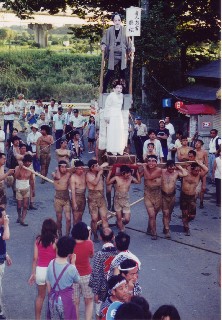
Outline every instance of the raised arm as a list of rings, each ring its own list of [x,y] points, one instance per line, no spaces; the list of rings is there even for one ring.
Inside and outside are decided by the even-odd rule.
[[[116,178],[115,176],[112,178],[111,179],[112,169],[110,169],[106,180],[106,184],[109,185],[115,182]]]
[[[208,172],[208,167],[207,169],[206,165],[203,164],[200,160],[196,160],[196,163],[201,167],[202,171],[200,174],[201,177],[205,176]]]
[[[188,175],[188,171],[181,166],[180,165],[176,165],[176,170],[177,168],[179,177],[184,177]]]

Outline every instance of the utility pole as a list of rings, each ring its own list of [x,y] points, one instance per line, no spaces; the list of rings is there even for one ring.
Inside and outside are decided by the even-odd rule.
[[[144,103],[145,105],[147,101],[147,97],[144,89],[145,83],[145,68],[146,67],[142,66],[142,106]],[[141,0],[142,16],[143,17],[148,17],[149,11],[149,0]]]

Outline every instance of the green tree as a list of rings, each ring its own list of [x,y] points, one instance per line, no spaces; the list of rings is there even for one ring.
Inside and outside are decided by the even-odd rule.
[[[73,38],[81,39],[85,39],[88,40],[89,46],[89,50],[92,55],[93,51],[93,45],[94,45],[99,42],[102,36],[103,32],[103,25],[99,24],[94,24],[96,25],[84,25],[80,27],[72,27],[68,28],[73,32],[69,34],[73,34],[74,36]]]
[[[179,49],[176,37],[177,35],[177,22],[176,17],[172,12],[170,7],[163,1],[159,1],[150,8],[148,17],[143,17],[141,33],[143,36],[135,38],[135,44],[136,50],[135,57],[134,88],[136,88],[135,94],[137,98],[135,100],[138,109],[141,105],[141,99],[137,97],[141,97],[141,78],[142,78],[140,70],[144,65],[146,71],[145,86],[144,88],[146,93],[147,99],[140,112],[147,116],[152,117],[161,116],[161,109],[162,99],[167,96],[167,92],[173,89],[180,81],[180,72]]]
[[[13,30],[6,28],[1,28],[0,31],[0,40],[11,40],[15,38],[17,34],[17,32]]]
[[[177,40],[180,47],[180,52],[182,72],[186,71],[190,65],[188,65],[187,52],[190,46],[195,46],[203,42],[208,44],[218,42],[220,39],[220,22],[221,16],[220,1],[216,0],[186,0],[182,1],[174,0],[169,1],[173,13],[177,18]]]

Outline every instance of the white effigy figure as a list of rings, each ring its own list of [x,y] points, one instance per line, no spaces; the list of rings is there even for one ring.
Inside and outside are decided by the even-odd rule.
[[[113,92],[109,94],[105,102],[104,115],[104,119],[106,123],[106,151],[116,155],[118,154],[123,155],[124,150],[127,144],[127,138],[125,133],[124,122],[124,111],[122,111],[123,105],[123,96],[122,91],[123,87],[120,81],[115,81],[113,84]]]

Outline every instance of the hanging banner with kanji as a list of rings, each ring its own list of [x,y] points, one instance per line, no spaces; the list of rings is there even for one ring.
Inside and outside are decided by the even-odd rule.
[[[141,28],[141,8],[137,7],[131,7],[126,9],[126,35],[127,37],[132,36],[140,36]]]

